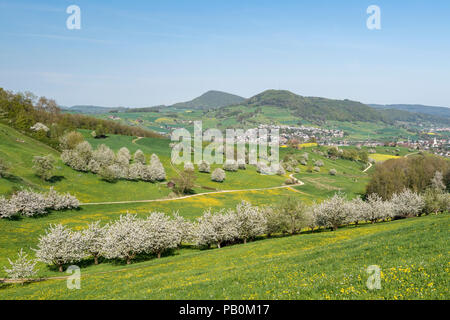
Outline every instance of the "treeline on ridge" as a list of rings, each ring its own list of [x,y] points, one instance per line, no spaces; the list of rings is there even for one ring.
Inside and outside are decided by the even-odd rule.
[[[448,191],[450,186],[450,162],[443,158],[431,155],[417,155],[396,159],[391,159],[382,163],[376,164],[374,172],[366,189],[366,195],[374,193],[378,194],[384,199],[389,199],[393,194],[406,188],[418,192],[423,192],[432,184],[432,180],[437,171],[442,173],[444,183]]]
[[[95,118],[87,115],[63,113],[54,100],[43,97],[38,98],[33,94],[29,92],[21,93],[14,93],[0,88],[0,120],[26,134],[55,148],[59,147],[59,139],[65,132],[77,129],[84,129],[93,130],[107,134],[115,134],[131,136],[148,137],[161,137],[159,134],[142,128],[124,125],[113,121]],[[37,129],[32,129],[37,123],[44,124]]]

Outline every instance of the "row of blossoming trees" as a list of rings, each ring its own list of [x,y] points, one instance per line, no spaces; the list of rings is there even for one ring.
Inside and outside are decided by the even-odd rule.
[[[112,182],[118,179],[147,181],[152,182],[166,180],[166,174],[165,170],[157,155],[153,153],[150,162],[147,166],[145,156],[141,150],[137,150],[134,154],[132,163],[131,164],[132,157],[128,149],[124,147],[119,150],[117,154],[104,144],[100,145],[95,151],[92,147],[86,140],[77,144],[71,148],[68,144],[61,155],[62,161],[71,168],[78,171],[95,173],[100,175],[104,180]]]
[[[22,190],[12,195],[9,199],[2,196],[0,196],[0,218],[15,218],[19,216],[25,216],[29,217],[46,214],[51,210],[59,211],[68,209],[74,209],[79,207],[79,201],[73,196],[69,194],[61,194],[57,192],[52,188],[46,193],[38,193],[31,190]]]
[[[322,228],[329,228],[334,231],[339,227],[351,224],[356,225],[362,222],[377,222],[410,217],[437,212],[444,212],[450,210],[450,198],[448,193],[436,190],[435,197],[424,196],[406,189],[402,192],[394,194],[390,200],[384,200],[374,193],[364,201],[358,198],[348,201],[343,194],[338,194],[322,202],[308,207],[297,198],[290,198],[277,206],[256,207],[244,201],[233,210],[207,211],[193,222],[187,220],[177,214],[170,216],[157,212],[152,213],[146,218],[128,214],[103,226],[98,222],[91,223],[85,230],[75,231],[61,225],[52,225],[39,240],[36,251],[37,260],[58,267],[61,272],[65,264],[75,263],[90,257],[97,264],[100,258],[124,260],[128,265],[139,256],[151,254],[160,258],[163,253],[176,248],[182,244],[191,244],[201,247],[222,246],[251,240],[264,235],[268,237],[274,234],[296,234],[309,228],[313,231]],[[27,271],[34,262],[25,260],[22,250],[17,262],[11,262],[11,269],[6,269],[11,277],[22,278],[32,275]]]

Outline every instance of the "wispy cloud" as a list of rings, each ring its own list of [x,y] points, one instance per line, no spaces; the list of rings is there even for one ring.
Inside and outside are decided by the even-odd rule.
[[[42,38],[59,40],[68,41],[82,41],[100,44],[116,44],[119,43],[115,41],[98,39],[89,38],[73,36],[66,36],[50,34],[25,33],[4,33],[6,32],[2,33],[9,36],[18,36],[27,37]]]

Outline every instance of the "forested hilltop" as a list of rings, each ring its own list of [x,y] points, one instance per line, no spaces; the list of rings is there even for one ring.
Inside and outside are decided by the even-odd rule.
[[[59,143],[58,139],[66,132],[77,129],[83,129],[94,130],[99,137],[105,134],[117,134],[129,136],[152,137],[160,137],[157,133],[138,127],[133,127],[112,121],[94,118],[86,115],[62,113],[55,100],[44,97],[38,97],[29,92],[23,93],[14,93],[0,88],[0,121],[20,131],[53,147],[58,147]]]
[[[428,122],[446,124],[450,124],[450,118],[416,113],[400,110],[378,110],[362,103],[346,99],[344,100],[339,100],[316,97],[309,97],[301,96],[285,90],[267,90],[245,101],[243,105],[253,107],[272,106],[290,110],[293,115],[316,123],[328,120],[341,121],[354,121],[375,122],[380,121],[391,125],[397,121],[413,122],[415,123]]]

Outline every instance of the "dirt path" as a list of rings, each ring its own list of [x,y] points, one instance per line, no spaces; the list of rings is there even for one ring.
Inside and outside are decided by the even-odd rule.
[[[365,169],[362,171],[364,173],[368,171],[373,165],[372,163],[369,163],[369,166]]]
[[[137,138],[132,140],[132,143],[135,144],[136,144],[136,142],[144,138],[142,137],[137,137]]]
[[[292,188],[292,187],[305,185],[301,180],[296,184],[290,185],[286,185],[274,187],[262,188],[249,189],[233,190],[227,190],[208,192],[191,195],[183,196],[181,197],[166,199],[138,200],[126,201],[111,202],[83,203],[79,205],[81,206],[100,205],[121,204],[145,203],[157,202],[174,201],[185,199],[202,196],[215,194],[228,193],[245,192],[258,191],[262,191],[280,189],[287,189],[296,190]]]

